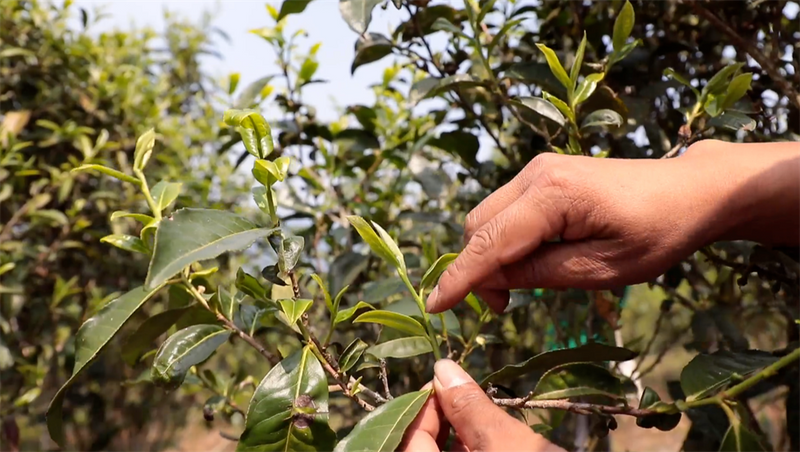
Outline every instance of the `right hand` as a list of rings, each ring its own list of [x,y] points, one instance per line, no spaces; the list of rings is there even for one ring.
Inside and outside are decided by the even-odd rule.
[[[764,214],[763,202],[781,192],[786,206],[765,206],[773,211],[784,209],[790,219],[786,231],[769,230],[768,237],[797,236],[797,211],[798,197],[786,188],[797,191],[797,175],[800,168],[800,146],[795,143],[753,144],[736,144],[707,140],[696,144],[682,157],[666,160],[627,160],[544,154],[537,157],[509,183],[492,194],[468,215],[465,227],[465,249],[447,269],[427,300],[427,311],[435,313],[449,309],[473,290],[494,310],[501,313],[509,301],[509,288],[577,288],[591,290],[604,290],[651,280],[701,247],[720,239],[757,239],[764,231],[750,231]],[[547,243],[559,237],[560,243]]]

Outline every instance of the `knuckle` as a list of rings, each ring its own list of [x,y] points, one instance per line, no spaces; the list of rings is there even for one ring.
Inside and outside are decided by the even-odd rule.
[[[464,233],[464,237],[465,243],[468,243],[472,236],[478,228],[479,224],[478,222],[481,215],[481,205],[478,205],[477,207],[468,213],[465,220]]]
[[[477,231],[472,237],[469,244],[470,252],[478,256],[482,256],[491,251],[491,249],[495,240],[495,235],[494,230],[497,228],[490,223]]]
[[[475,405],[487,396],[475,386],[471,385],[466,385],[450,389],[453,393],[449,402],[451,414],[453,418],[462,418],[467,417],[474,412],[474,408],[479,405]]]

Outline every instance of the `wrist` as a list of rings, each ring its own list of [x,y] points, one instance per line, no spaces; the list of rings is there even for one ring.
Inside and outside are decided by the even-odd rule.
[[[704,239],[706,243],[722,240],[747,240],[769,245],[796,245],[800,240],[800,143],[737,144],[707,140],[693,145],[691,154],[681,158],[688,165],[696,165],[708,169],[705,198],[711,210],[710,222],[705,229]]]

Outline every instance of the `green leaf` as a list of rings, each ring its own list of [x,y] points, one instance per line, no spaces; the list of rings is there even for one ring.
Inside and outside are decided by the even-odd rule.
[[[444,318],[444,328],[441,319],[439,315],[431,316],[429,319],[435,331],[442,333],[445,326],[449,336],[461,336],[460,322],[452,310],[447,310],[441,314]],[[418,306],[414,300],[410,298],[405,298],[390,304],[383,309],[389,311],[414,318],[422,322],[424,320]]]
[[[310,81],[317,70],[319,65],[315,58],[307,58],[303,62],[299,71],[298,72],[298,82],[301,86]]]
[[[463,35],[461,28],[443,17],[437,17],[432,26],[433,31],[442,31],[456,35]]]
[[[368,344],[363,341],[359,338],[355,338],[344,350],[338,360],[340,371],[346,372],[356,364],[368,347]]]
[[[86,164],[75,168],[70,172],[77,172],[90,170],[94,170],[115,178],[119,180],[131,183],[137,186],[141,186],[141,181],[133,177],[116,170],[101,165],[95,164]]]
[[[662,431],[669,431],[678,426],[682,416],[680,412],[673,413],[662,413],[645,416],[637,417],[636,424],[642,428],[656,428]],[[646,387],[640,400],[639,409],[654,409],[668,405],[662,402],[657,393],[649,387]]]
[[[604,75],[601,73],[597,73],[593,74],[588,74],[584,79],[577,87],[571,105],[576,106],[587,100],[595,91],[599,82],[603,79]]]
[[[128,337],[121,350],[121,357],[129,366],[134,366],[146,351],[158,337],[165,333],[184,315],[192,308],[190,307],[185,307],[174,309],[168,309],[150,317],[146,320],[132,333]]]
[[[134,156],[134,164],[133,166],[135,170],[143,170],[147,164],[152,154],[155,142],[155,131],[151,128],[138,137],[135,147]]]
[[[51,438],[63,448],[65,444],[62,404],[67,389],[77,377],[103,350],[135,312],[148,300],[154,296],[161,287],[161,285],[151,290],[146,290],[142,287],[137,287],[105,305],[95,316],[84,322],[78,331],[75,338],[75,361],[72,375],[58,391],[52,400],[46,413],[47,427]]]
[[[280,12],[276,20],[279,21],[289,15],[303,12],[307,6],[312,0],[284,0],[281,6]]]
[[[571,68],[570,74],[571,86],[575,86],[576,83],[580,74],[580,70],[583,62],[587,40],[586,34],[585,30],[583,36],[576,53],[575,59]]]
[[[474,294],[470,293],[465,299],[465,301],[476,313],[479,317],[483,312],[483,308],[477,298]]]
[[[380,225],[374,222],[370,222],[387,248],[392,255],[394,260],[399,263],[399,268],[402,272],[406,272],[406,266],[403,254],[394,240]]]
[[[753,350],[734,352],[722,350],[711,354],[699,354],[683,368],[680,378],[681,387],[685,393],[687,401],[696,400],[724,389],[732,380],[736,376],[744,378],[775,362],[778,358],[769,353]]]
[[[360,35],[366,32],[372,17],[372,10],[383,1],[381,0],[339,0],[339,9],[342,17],[351,29]]]
[[[711,118],[708,123],[709,126],[717,127],[736,131],[740,130],[747,131],[754,131],[757,125],[755,120],[746,115],[732,111],[727,111],[721,115]]]
[[[607,126],[620,127],[623,123],[623,119],[621,115],[614,110],[606,109],[599,109],[601,110],[596,110],[585,117],[581,125],[581,129],[584,129],[594,127],[609,127]]]
[[[563,101],[555,96],[552,95],[545,91],[542,91],[542,98],[548,102],[552,103],[562,114],[574,122],[575,120],[575,115],[573,110]]]
[[[506,366],[484,378],[481,384],[507,382],[525,375],[533,373],[543,373],[560,365],[579,362],[599,362],[614,361],[618,362],[630,360],[638,356],[635,352],[622,348],[593,342],[576,348],[555,350],[546,352],[536,355],[521,363]]]
[[[239,292],[234,284],[229,292],[223,286],[219,286],[217,291],[211,299],[210,306],[217,312],[223,315],[227,320],[235,320],[235,315],[239,310],[239,308],[245,296],[245,292]]]
[[[435,96],[444,92],[458,88],[464,88],[482,85],[483,83],[466,74],[458,74],[442,78],[431,77],[423,79],[413,84],[409,93],[408,100],[413,105],[424,99]]]
[[[314,300],[304,299],[293,300],[285,299],[279,301],[281,308],[286,315],[290,324],[295,324],[301,317],[311,306]]]
[[[120,218],[132,218],[137,221],[143,224],[148,224],[154,220],[154,218],[148,215],[132,213],[128,212],[120,211],[116,211],[111,214],[110,221],[114,221]]]
[[[726,90],[726,94],[723,102],[720,106],[720,110],[724,111],[731,107],[745,95],[750,90],[753,74],[751,73],[743,73],[745,74],[740,74],[733,78]]]
[[[239,96],[234,106],[237,109],[244,109],[249,108],[255,105],[256,98],[263,92],[264,88],[268,86],[273,77],[274,76],[265,76],[253,82],[246,87]]]
[[[399,269],[405,269],[404,262],[398,258],[393,250],[389,246],[386,241],[379,236],[368,222],[361,217],[357,216],[348,216],[347,218],[350,223],[356,230],[361,237],[369,246],[372,251],[392,266]],[[391,241],[392,245],[395,242]]]
[[[161,212],[171,205],[177,198],[180,194],[182,187],[182,183],[174,183],[162,181],[151,188],[151,195]]]
[[[101,242],[110,244],[125,251],[141,253],[149,256],[149,250],[145,244],[140,238],[133,236],[122,234],[111,234],[100,239]]]
[[[561,64],[555,52],[543,44],[537,43],[536,46],[544,54],[549,67],[553,74],[568,91],[572,91],[573,87],[570,78]]]
[[[567,399],[575,397],[592,396],[601,396],[616,399],[624,399],[625,395],[620,380],[612,375],[607,369],[593,364],[581,363],[572,363],[559,366],[546,372],[537,383],[534,393],[534,400],[546,400]]]
[[[290,236],[283,240],[281,249],[279,255],[279,259],[278,264],[281,271],[285,273],[290,271],[295,268],[304,248],[304,238],[301,236]]]
[[[350,319],[358,310],[363,309],[375,309],[371,304],[361,301],[360,300],[357,304],[351,307],[337,312],[334,323],[334,325],[344,322]]]
[[[237,127],[247,151],[258,159],[265,159],[273,150],[274,145],[272,139],[271,128],[261,114],[253,110],[227,110],[224,114],[224,122],[231,126]]]
[[[392,340],[369,347],[365,353],[378,359],[387,358],[408,358],[427,353],[432,353],[431,344],[427,337],[416,336],[418,337],[408,337]]]
[[[351,76],[358,67],[377,61],[391,54],[393,46],[391,41],[384,35],[377,33],[369,33],[360,36],[355,45],[355,57],[351,66]]]
[[[169,389],[176,389],[182,384],[187,373],[191,367],[201,363],[210,357],[219,346],[226,342],[230,335],[230,331],[218,325],[194,325],[179,331],[169,337],[158,350],[151,369],[151,377],[154,383]]]
[[[229,76],[228,94],[231,95],[233,94],[238,86],[240,80],[241,74],[239,73],[230,73]]]
[[[668,68],[663,71],[663,75],[669,78],[672,78],[687,87],[691,89],[697,98],[701,97],[700,96],[700,92],[693,86],[692,86],[690,81],[679,74],[671,68]]]
[[[416,320],[409,316],[389,311],[377,310],[364,313],[354,320],[354,323],[377,323],[414,336],[424,336],[426,333],[422,325]]]
[[[539,114],[553,121],[562,126],[566,124],[566,119],[556,106],[542,98],[534,97],[521,97],[511,101],[513,105],[524,108]]]
[[[475,135],[466,131],[460,130],[454,130],[456,131],[442,132],[439,137],[430,140],[429,144],[461,158],[463,163],[471,167],[478,167],[477,154],[480,147],[479,138]]]
[[[266,290],[257,279],[240,268],[237,271],[235,283],[235,287],[241,291],[257,300],[262,300],[266,299]]]
[[[331,314],[335,316],[336,314],[330,294],[325,284],[319,275],[315,273],[311,275],[311,276],[319,287],[324,297],[325,302],[328,309]]]
[[[278,364],[270,370],[255,390],[251,399],[245,421],[245,429],[239,440],[236,451],[332,451],[336,437],[328,424],[328,387],[327,378],[322,367],[308,347],[304,347]]]
[[[770,450],[765,447],[760,438],[739,422],[731,424],[725,434],[720,447],[720,452],[760,452]]]
[[[338,312],[341,301],[344,295],[348,289],[350,285],[343,287],[337,294],[334,298],[333,303],[333,307],[336,312]]]
[[[719,71],[706,83],[701,92],[701,96],[705,97],[709,95],[718,95],[724,93],[728,87],[728,79],[735,73],[743,67],[745,63],[736,63],[727,66]]]
[[[147,287],[153,287],[161,284],[194,262],[215,258],[223,253],[242,250],[248,247],[256,240],[271,234],[273,230],[260,228],[254,223],[247,219],[226,211],[205,209],[182,209],[175,212],[171,218],[162,222],[156,234],[155,246],[145,285]]]
[[[400,444],[406,430],[414,420],[431,393],[430,389],[402,395],[382,405],[359,421],[350,433],[336,445],[334,452],[394,452]]]
[[[284,181],[288,171],[289,165],[291,161],[289,157],[280,157],[273,162],[268,160],[260,159],[256,161],[253,167],[252,173],[256,180],[266,187],[271,187],[276,181]]]
[[[626,0],[625,4],[619,14],[614,24],[612,42],[614,50],[618,52],[623,48],[631,34],[635,21],[635,12],[630,2]]]
[[[453,262],[458,257],[458,253],[451,253],[440,256],[426,272],[423,276],[419,288],[421,292],[428,288],[433,287],[437,282],[442,273],[446,270],[447,266]]]

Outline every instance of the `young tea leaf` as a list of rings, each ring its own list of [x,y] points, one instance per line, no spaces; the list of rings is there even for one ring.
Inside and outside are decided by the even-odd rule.
[[[95,164],[86,164],[75,168],[70,172],[77,172],[91,170],[97,171],[122,181],[131,183],[137,186],[141,186],[141,181],[138,179],[118,171],[101,165]]]
[[[313,304],[313,300],[304,299],[294,300],[285,299],[279,301],[281,308],[286,315],[290,324],[295,324],[301,317],[311,306]]]
[[[561,64],[555,52],[543,44],[537,43],[536,46],[544,54],[549,67],[553,74],[570,93],[573,88],[573,86],[569,76]]]
[[[635,21],[635,12],[629,0],[626,0],[624,5],[615,21],[613,30],[612,41],[613,47],[616,52],[619,52],[625,45],[632,32]]]
[[[369,347],[365,353],[378,359],[387,358],[408,358],[427,353],[432,353],[431,344],[427,337],[418,336],[414,337],[408,337],[392,340]]]
[[[346,309],[338,311],[335,318],[334,325],[344,322],[348,320],[353,317],[358,310],[363,309],[375,309],[371,304],[361,301],[359,301],[356,305]]]
[[[534,97],[521,97],[510,102],[517,107],[524,108],[537,113],[553,121],[562,126],[566,124],[566,119],[556,106],[542,98]]]
[[[172,335],[161,345],[154,359],[151,371],[151,377],[154,383],[169,389],[176,389],[182,384],[187,373],[191,367],[201,363],[210,357],[218,347],[226,341],[230,335],[230,331],[218,325],[194,325],[179,331]]]
[[[122,234],[111,234],[100,239],[101,242],[110,244],[125,251],[141,253],[149,256],[150,251],[145,244],[140,238],[133,236]]]
[[[162,211],[171,205],[177,198],[180,194],[182,187],[182,183],[174,183],[163,181],[161,181],[151,188],[151,193],[156,205]]]
[[[336,445],[334,452],[353,452],[357,451],[384,452],[394,452],[399,445],[407,428],[414,420],[431,393],[430,389],[402,395],[386,403],[364,417],[346,437]]]
[[[356,364],[368,347],[368,344],[363,341],[359,338],[357,338],[348,345],[342,353],[338,360],[340,369],[341,371],[346,372]]]
[[[248,152],[258,159],[265,159],[268,155],[272,153],[274,145],[272,139],[271,128],[261,114],[254,110],[227,110],[224,114],[224,122],[231,126],[237,127]]]
[[[392,266],[399,269],[404,267],[403,263],[389,247],[385,240],[379,236],[366,220],[358,216],[348,216],[347,219],[356,230],[361,237],[369,246],[372,251]]]
[[[335,316],[336,314],[330,294],[325,284],[321,278],[315,273],[311,275],[311,276],[317,284],[324,297],[324,299],[330,313]]]
[[[571,86],[575,86],[576,83],[580,74],[580,70],[582,65],[586,47],[587,41],[586,33],[585,30],[583,36],[576,53],[575,59],[571,68],[570,73]]]
[[[425,273],[420,284],[420,292],[435,285],[441,275],[452,262],[458,257],[458,253],[449,253],[439,257],[431,267]]]
[[[147,164],[152,154],[155,142],[155,131],[151,128],[138,137],[135,147],[134,156],[134,169],[142,171]]]
[[[354,320],[354,323],[377,323],[413,336],[424,336],[426,333],[424,327],[416,320],[409,316],[389,311],[377,310],[364,313]]]

